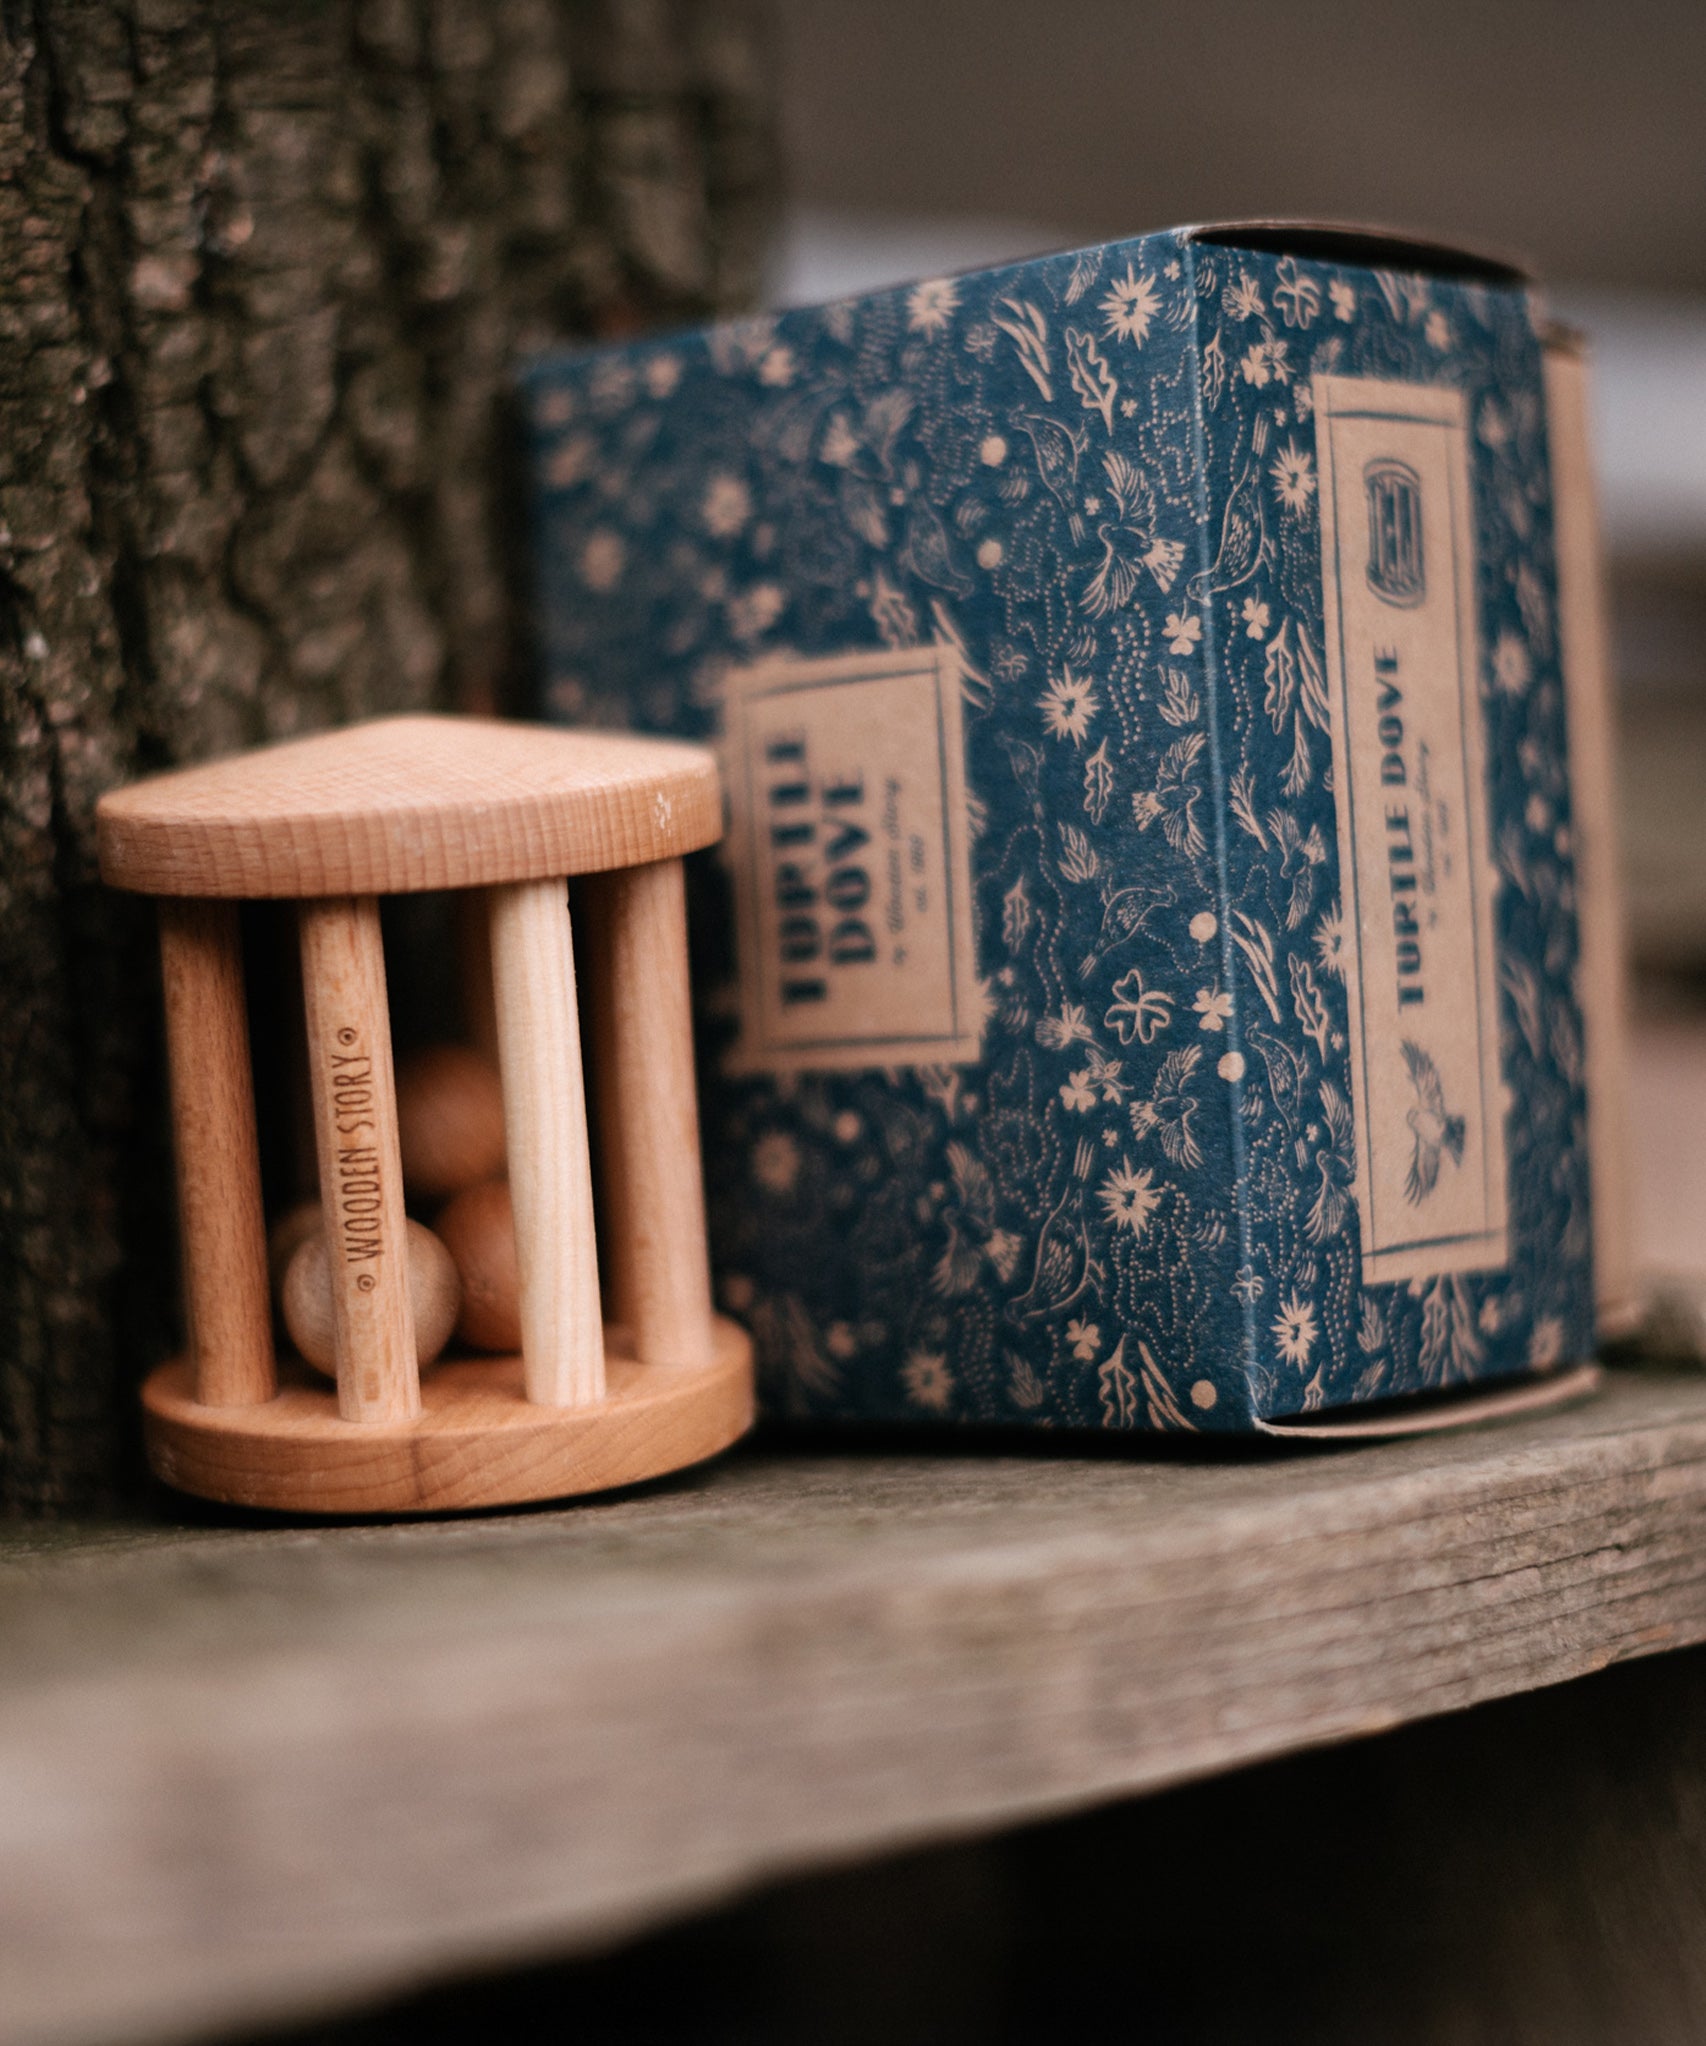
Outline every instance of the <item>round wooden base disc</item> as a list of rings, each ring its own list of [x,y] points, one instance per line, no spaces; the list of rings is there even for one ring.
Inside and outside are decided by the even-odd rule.
[[[520,1357],[451,1359],[423,1378],[421,1418],[404,1426],[355,1423],[339,1417],[335,1389],[294,1360],[281,1358],[279,1394],[265,1405],[209,1407],[195,1401],[189,1360],[179,1358],[156,1369],[143,1388],[147,1451],[154,1473],[177,1489],[228,1504],[306,1514],[343,1515],[453,1511],[574,1496],[634,1483],[697,1463],[734,1443],[755,1417],[751,1342],[737,1325],[717,1317],[713,1358],[703,1366],[642,1366],[632,1358],[625,1330],[607,1326],[606,1398],[596,1406],[568,1409],[532,1405],[523,1398]]]

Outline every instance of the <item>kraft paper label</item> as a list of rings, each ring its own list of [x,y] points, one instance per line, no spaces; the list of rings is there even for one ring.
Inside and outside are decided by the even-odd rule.
[[[769,1072],[971,1062],[980,1056],[981,1030],[973,937],[958,659],[952,647],[930,645],[829,659],[771,661],[726,679],[724,744],[733,818],[729,844],[735,880],[741,1030],[731,1069]]]
[[[1338,837],[1348,930],[1355,935],[1346,963],[1364,1284],[1499,1267],[1508,1262],[1506,1127],[1499,1059],[1493,923],[1497,876],[1489,843],[1489,801],[1481,704],[1467,417],[1461,393],[1440,388],[1328,375],[1313,378],[1321,502],[1322,568]]]

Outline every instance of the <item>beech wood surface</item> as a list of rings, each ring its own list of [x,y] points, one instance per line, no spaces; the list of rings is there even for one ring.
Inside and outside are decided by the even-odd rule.
[[[675,857],[711,844],[722,834],[721,795],[714,757],[702,748],[666,740],[475,719],[413,716],[378,720],[265,748],[140,782],[102,797],[97,812],[101,875],[111,885],[145,893],[242,898],[367,895],[458,888],[608,869]]]
[[[332,1292],[332,1318],[340,1413],[349,1421],[405,1424],[421,1412],[406,1244],[406,1217],[398,1135],[391,1034],[378,903],[365,898],[304,902],[298,911],[306,1028],[324,1230]]]
[[[520,1356],[445,1359],[421,1381],[419,1418],[409,1425],[352,1422],[341,1417],[325,1383],[293,1358],[285,1359],[278,1397],[260,1409],[209,1409],[195,1403],[183,1361],[159,1367],[144,1387],[144,1419],[151,1462],[159,1475],[181,1490],[236,1506],[327,1516],[453,1512],[576,1496],[643,1482],[708,1458],[735,1442],[753,1423],[751,1342],[735,1324],[718,1318],[698,1367],[663,1373],[634,1361],[620,1328],[609,1331],[605,1394],[597,1404],[541,1405],[527,1398]]]
[[[185,1315],[200,1398],[212,1406],[242,1406],[271,1398],[275,1379],[265,1231],[238,917],[234,905],[167,898],[159,904],[161,963],[181,1239]]]
[[[1613,1373],[1602,1396],[1567,1410],[1442,1437],[1330,1452],[1088,1453],[1058,1442],[983,1454],[745,1452],[645,1494],[490,1520],[314,1529],[5,1530],[0,1542],[0,1948],[7,1958],[0,2036],[10,2046],[103,2046],[306,2014],[471,1967],[594,1945],[776,1874],[1012,1823],[1453,1710],[1706,1638],[1706,1386],[1696,1374]]]
[[[650,1364],[695,1363],[708,1352],[712,1308],[694,1060],[684,877],[680,860],[589,877],[578,892],[592,936],[589,976],[603,1176],[601,1215],[614,1318],[632,1328],[637,1355]]]
[[[528,1399],[553,1407],[591,1406],[605,1396],[604,1342],[586,1105],[566,882],[556,879],[491,889],[490,922],[495,1011],[519,1283],[522,1344]]]

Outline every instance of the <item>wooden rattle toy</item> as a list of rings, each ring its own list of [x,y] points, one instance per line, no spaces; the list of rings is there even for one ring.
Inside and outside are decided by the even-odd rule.
[[[102,873],[109,883],[158,897],[190,1354],[155,1370],[143,1389],[146,1441],[155,1472],[177,1488],[230,1503],[300,1512],[445,1511],[581,1494],[654,1476],[709,1457],[745,1432],[754,1410],[750,1340],[711,1308],[691,1038],[682,857],[720,836],[722,799],[712,756],[679,743],[449,718],[401,717],[298,740],[113,791],[97,812]],[[519,1290],[519,1355],[445,1362],[422,1383],[408,1279],[402,1164],[377,897],[391,892],[484,889]],[[236,902],[261,896],[297,900],[336,1386],[275,1353]],[[595,1222],[567,888],[576,883],[606,1170]],[[601,1229],[614,1301],[604,1321],[597,1254]]]

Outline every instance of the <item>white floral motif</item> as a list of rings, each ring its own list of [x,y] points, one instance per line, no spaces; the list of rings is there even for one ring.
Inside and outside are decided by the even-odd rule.
[[[1104,1025],[1116,1034],[1121,1044],[1129,1044],[1134,1038],[1146,1045],[1172,1023],[1174,997],[1163,990],[1146,988],[1140,969],[1131,968],[1116,982],[1112,991],[1114,998],[1104,1017]]]
[[[1152,1169],[1144,1167],[1133,1170],[1128,1157],[1122,1156],[1119,1166],[1110,1171],[1099,1190],[1099,1196],[1109,1221],[1115,1226],[1129,1230],[1134,1237],[1141,1240],[1161,1199],[1161,1190],[1154,1186]]]
[[[598,453],[597,443],[590,434],[581,433],[572,436],[553,451],[546,461],[546,480],[554,488],[569,489],[586,477],[594,467]]]
[[[1271,1327],[1282,1359],[1301,1370],[1308,1365],[1317,1335],[1317,1323],[1313,1304],[1293,1287]]]
[[[1094,1033],[1088,1025],[1084,1008],[1081,1004],[1064,1003],[1058,1016],[1046,1016],[1036,1025],[1037,1042],[1048,1049],[1063,1049],[1075,1042],[1094,1044]]]
[[[1178,658],[1188,657],[1199,644],[1202,637],[1201,619],[1194,614],[1169,613],[1163,629],[1170,651]]]
[[[766,1192],[782,1197],[791,1194],[797,1181],[801,1164],[801,1155],[795,1139],[785,1131],[772,1130],[757,1140],[753,1148],[751,1159],[752,1176]]]
[[[859,457],[861,444],[843,412],[836,412],[830,418],[820,449],[820,457],[828,465],[840,468],[850,468]]]
[[[1232,995],[1219,989],[1200,988],[1191,1007],[1200,1017],[1199,1029],[1209,1032],[1223,1032],[1232,1012]]]
[[[1085,1112],[1094,1107],[1097,1099],[1096,1093],[1090,1085],[1090,1071],[1086,1069],[1070,1073],[1068,1081],[1060,1086],[1059,1092],[1066,1109],[1070,1112]]]
[[[777,584],[759,583],[729,599],[726,608],[731,633],[738,639],[751,640],[760,637],[781,615],[786,603],[785,593]]]
[[[1153,319],[1160,307],[1160,299],[1152,280],[1147,274],[1139,275],[1128,261],[1124,278],[1111,282],[1107,295],[1099,303],[1104,317],[1106,333],[1140,347],[1146,339]]]
[[[1271,614],[1268,604],[1252,596],[1244,600],[1241,613],[1247,636],[1253,639],[1260,640],[1264,638],[1269,627]]]
[[[1099,708],[1099,703],[1091,683],[1075,678],[1069,668],[1063,668],[1061,675],[1050,681],[1044,696],[1038,699],[1038,707],[1043,711],[1045,726],[1054,737],[1081,744]]]
[[[958,304],[958,290],[953,281],[947,278],[922,281],[912,289],[907,300],[907,323],[910,330],[933,335],[945,329]]]
[[[1101,1340],[1099,1327],[1080,1318],[1074,1318],[1067,1323],[1066,1338],[1076,1360],[1082,1362],[1092,1361],[1097,1353]]]
[[[1525,640],[1507,628],[1500,633],[1492,652],[1492,667],[1495,686],[1500,693],[1513,697],[1525,694],[1532,680],[1533,668],[1531,656]]]
[[[785,388],[792,384],[797,373],[797,364],[791,348],[784,344],[778,344],[766,352],[759,365],[758,374],[760,382],[767,387]]]
[[[626,548],[622,537],[611,529],[601,528],[589,535],[580,553],[578,566],[581,579],[588,588],[600,594],[613,590],[620,579],[626,563]]]
[[[1317,922],[1313,936],[1317,963],[1321,969],[1343,980],[1345,975],[1346,936],[1342,914],[1338,905],[1334,904]]]
[[[1355,318],[1357,301],[1355,289],[1344,279],[1334,279],[1329,285],[1329,293],[1332,301],[1335,319],[1342,323],[1351,323]]]
[[[953,1379],[945,1353],[919,1348],[908,1354],[901,1376],[908,1395],[916,1405],[930,1412],[945,1413],[951,1404],[953,1395]]]
[[[1287,510],[1299,514],[1306,510],[1316,491],[1316,479],[1312,456],[1294,441],[1289,439],[1277,452],[1270,471],[1281,501]]]
[[[712,477],[706,490],[700,515],[707,531],[717,538],[730,538],[742,529],[751,513],[750,493],[743,480],[728,474],[719,474]]]
[[[670,397],[680,380],[682,373],[682,364],[679,356],[666,352],[654,356],[645,366],[643,377],[648,396],[660,402]]]

